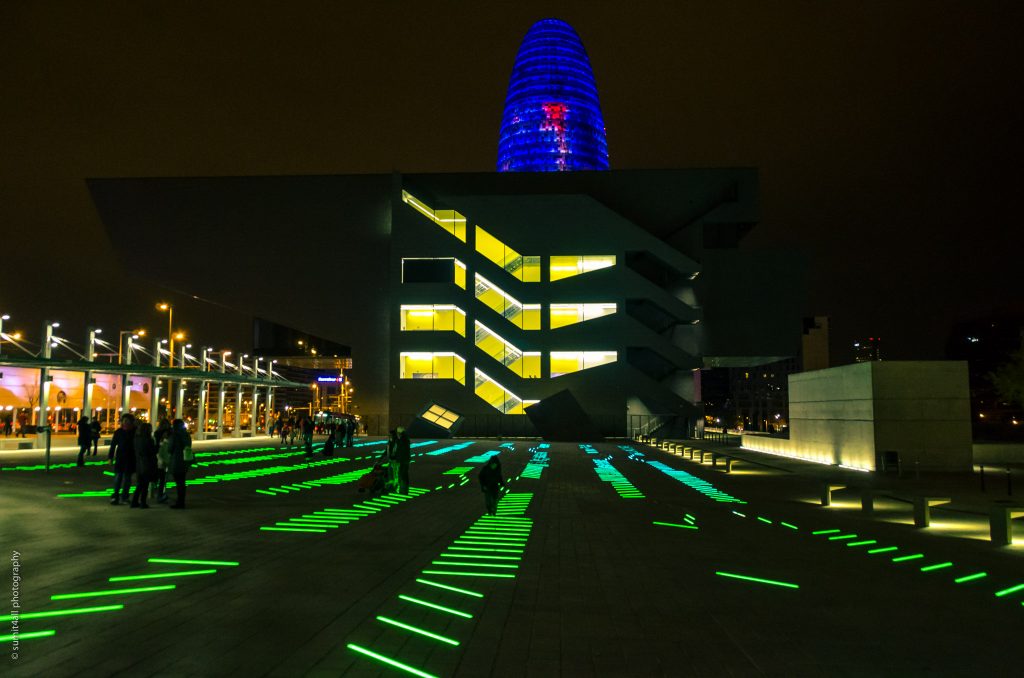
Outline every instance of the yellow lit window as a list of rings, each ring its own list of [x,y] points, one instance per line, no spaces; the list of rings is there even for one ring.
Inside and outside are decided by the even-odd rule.
[[[617,309],[616,303],[586,303],[566,304],[550,304],[550,327],[553,329],[598,318],[615,313]]]
[[[480,226],[475,227],[475,237],[476,251],[521,281],[526,282],[541,282],[541,256],[526,256],[522,255],[496,238]]]
[[[541,352],[526,352],[522,351],[482,323],[475,321],[475,345],[485,353],[499,362],[515,374],[523,378],[541,378]]]
[[[413,196],[403,189],[402,198],[404,202],[443,228],[462,242],[466,242],[466,218],[455,210],[435,210]]]
[[[401,352],[400,357],[400,379],[452,379],[461,384],[465,383],[465,360],[453,352]]]
[[[570,256],[550,256],[550,281],[555,281],[600,269],[614,266],[616,262],[616,255],[574,255]]]
[[[462,289],[466,289],[466,285],[467,269],[465,264],[458,259],[454,259],[455,267],[455,284]]]
[[[480,301],[513,324],[525,330],[539,330],[541,325],[541,304],[523,304],[479,274],[475,274],[475,295]]]
[[[507,414],[525,414],[525,408],[537,402],[536,400],[523,400],[497,382],[479,369],[475,369],[474,392],[479,397],[501,412]]]
[[[617,358],[617,351],[554,351],[550,353],[551,369],[551,378],[615,362]]]
[[[401,331],[455,331],[461,336],[465,336],[466,328],[466,314],[462,309],[453,305],[435,304],[433,305],[401,305],[400,309],[401,323]]]
[[[462,416],[435,403],[429,409],[420,415],[423,419],[442,427],[448,431]]]

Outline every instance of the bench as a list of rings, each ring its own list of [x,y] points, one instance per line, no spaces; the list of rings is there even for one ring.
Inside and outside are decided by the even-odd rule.
[[[832,502],[832,492],[846,488],[845,484],[825,483],[821,485],[821,506],[831,506]]]
[[[990,536],[992,543],[998,546],[1004,546],[1011,545],[1013,541],[1013,534],[1012,519],[1024,516],[1024,506],[1017,505],[997,504],[990,507]]]
[[[724,459],[725,463],[725,473],[732,473],[732,468],[735,458],[720,452],[712,452],[712,467],[717,467],[717,460],[720,458]]]
[[[915,527],[923,528],[930,527],[931,507],[951,503],[951,497],[924,495],[906,495],[886,489],[874,488],[861,488],[861,500],[862,512],[868,515],[873,514],[875,496],[885,496],[912,504]]]

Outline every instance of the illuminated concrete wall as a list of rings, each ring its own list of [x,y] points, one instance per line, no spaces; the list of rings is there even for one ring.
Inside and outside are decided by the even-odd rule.
[[[947,361],[883,361],[857,364],[790,375],[790,438],[785,440],[751,436],[742,437],[746,448],[816,461],[869,469],[875,469],[876,451],[898,451],[905,466],[919,464],[921,469],[950,471],[968,469],[971,463],[970,413],[966,363]]]

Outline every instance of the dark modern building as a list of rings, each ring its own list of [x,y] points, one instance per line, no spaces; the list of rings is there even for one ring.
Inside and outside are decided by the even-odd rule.
[[[550,173],[405,174],[291,177],[90,180],[89,185],[100,215],[128,265],[130,252],[163,250],[168,256],[150,259],[143,274],[167,285],[351,347],[358,412],[375,428],[407,422],[430,410],[447,412],[441,422],[466,434],[546,434],[585,413],[588,425],[606,435],[627,433],[628,429],[666,427],[692,431],[703,418],[699,368],[761,365],[799,354],[803,297],[802,260],[791,253],[743,248],[743,236],[756,224],[757,173],[751,168]],[[300,255],[280,258],[280,250]]]

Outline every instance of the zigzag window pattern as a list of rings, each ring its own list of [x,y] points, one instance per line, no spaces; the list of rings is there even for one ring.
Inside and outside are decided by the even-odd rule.
[[[452,379],[461,384],[465,384],[465,360],[460,356],[451,352],[401,352],[400,357],[400,379]]]
[[[541,330],[541,304],[524,304],[509,295],[484,277],[477,273],[475,277],[475,296],[484,304],[516,326],[524,330]]]
[[[525,408],[537,402],[536,400],[523,400],[477,368],[475,368],[474,393],[504,414],[525,414]]]
[[[466,217],[454,210],[435,210],[413,196],[403,189],[402,194],[402,200],[422,214],[436,223],[465,244],[467,238]]]
[[[479,226],[475,226],[475,243],[476,251],[495,264],[522,282],[541,282],[541,256],[523,256]]]
[[[523,352],[479,321],[475,321],[475,345],[521,378],[541,378],[541,352]]]

